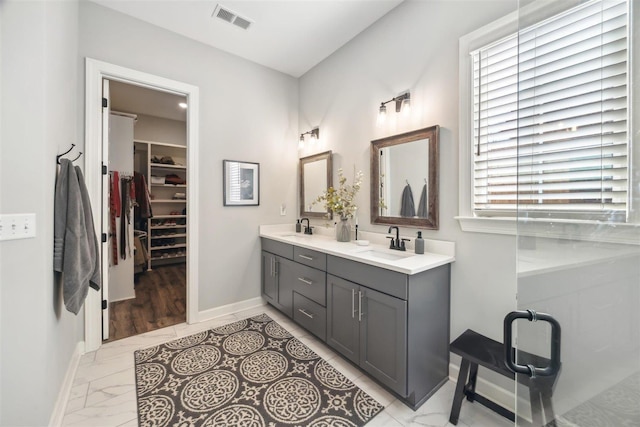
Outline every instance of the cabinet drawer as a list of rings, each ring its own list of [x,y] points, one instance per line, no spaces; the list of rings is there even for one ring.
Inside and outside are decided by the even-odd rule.
[[[407,275],[402,273],[397,272],[329,255],[327,258],[327,273],[337,276],[398,298],[408,300],[408,284]]]
[[[316,251],[296,246],[294,246],[294,261],[301,263],[320,270],[326,270],[327,260],[327,255],[323,253]]]
[[[293,245],[288,244],[264,238],[261,238],[262,242],[262,250],[290,259],[294,258],[293,257]]]
[[[293,317],[296,322],[325,342],[326,336],[326,309],[320,305],[294,291],[293,296],[293,302],[294,306],[293,313]]]
[[[293,278],[294,282],[293,286],[293,290],[323,306],[326,306],[326,273],[322,271],[300,264],[294,263]]]

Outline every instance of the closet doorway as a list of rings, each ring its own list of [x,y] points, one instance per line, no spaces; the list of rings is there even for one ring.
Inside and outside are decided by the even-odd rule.
[[[112,341],[180,323],[186,322],[186,291],[187,233],[187,147],[186,110],[188,106],[186,97],[108,79],[104,84],[108,86],[109,134],[108,174],[109,178],[108,234],[109,262],[106,291],[108,315],[105,319],[103,341]]]
[[[189,184],[186,190],[186,203],[189,210],[189,217],[186,226],[188,237],[186,241],[186,323],[194,323],[198,321],[198,230],[199,221],[198,208],[199,203],[198,168],[199,140],[198,134],[199,122],[199,90],[197,86],[93,59],[85,58],[85,159],[86,181],[90,198],[101,203],[93,203],[92,208],[98,234],[102,233],[101,255],[103,292],[89,293],[85,302],[85,351],[94,351],[100,348],[104,338],[108,338],[108,287],[109,251],[113,249],[108,246],[109,220],[109,189],[110,181],[108,172],[109,162],[108,124],[110,116],[109,97],[109,82],[119,82],[167,93],[186,97],[188,105],[186,116],[186,160],[188,164],[186,179]]]

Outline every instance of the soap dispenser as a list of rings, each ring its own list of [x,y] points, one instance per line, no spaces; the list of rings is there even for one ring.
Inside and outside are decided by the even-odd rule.
[[[424,241],[422,237],[422,232],[418,230],[417,234],[417,238],[415,240],[415,253],[418,254],[424,254]]]
[[[295,226],[296,233],[300,233],[301,231],[301,224],[299,219],[298,219]]]

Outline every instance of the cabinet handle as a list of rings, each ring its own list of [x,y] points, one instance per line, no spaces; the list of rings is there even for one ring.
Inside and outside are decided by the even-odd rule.
[[[362,298],[363,292],[359,291],[358,292],[358,319],[361,323],[362,317],[362,313],[363,315],[362,308]]]
[[[308,285],[312,285],[313,283],[314,282],[305,278],[298,277],[298,280]]]
[[[270,270],[271,268],[270,276],[273,277],[274,277],[274,260],[275,260],[272,256],[270,259]]]
[[[307,312],[303,309],[298,309],[299,313],[300,312],[311,319],[315,318],[314,317],[313,314],[311,314]]]
[[[355,306],[355,289],[352,289],[352,318],[355,318],[356,309]]]
[[[313,261],[314,259],[315,258],[305,255],[299,254],[299,257],[304,259],[306,260]]]

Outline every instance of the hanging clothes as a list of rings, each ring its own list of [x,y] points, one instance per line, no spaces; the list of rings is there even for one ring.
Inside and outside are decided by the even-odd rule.
[[[417,215],[419,217],[426,218],[428,215],[428,211],[427,206],[428,202],[427,197],[427,187],[426,182],[422,190],[418,206],[418,210]]]
[[[129,234],[128,230],[131,225],[131,209],[134,203],[135,197],[135,190],[132,178],[130,177],[124,177],[120,179],[121,197],[121,211],[120,234],[120,256],[122,260],[127,259],[127,256],[131,256],[131,243],[129,239]]]
[[[95,232],[90,201],[82,173],[79,167],[73,167],[70,160],[62,158],[60,162],[61,167],[56,181],[54,203],[54,271],[62,274],[63,298],[66,309],[74,314],[78,314],[87,296],[89,287],[99,290],[101,285],[99,248]]]
[[[415,216],[415,208],[413,196],[411,188],[409,184],[407,183],[403,191],[402,195],[400,215],[403,217],[411,217]]]
[[[136,228],[140,229],[144,228],[141,223],[152,217],[152,213],[149,190],[144,175],[134,171],[134,178],[135,192],[137,205],[138,205],[134,211],[134,217]]]
[[[119,187],[119,182],[120,180],[118,171],[112,171],[110,174],[111,185],[110,186],[110,231],[109,233],[111,245],[111,265],[118,265],[118,246],[116,224],[116,217],[120,217],[121,203],[121,199]]]

